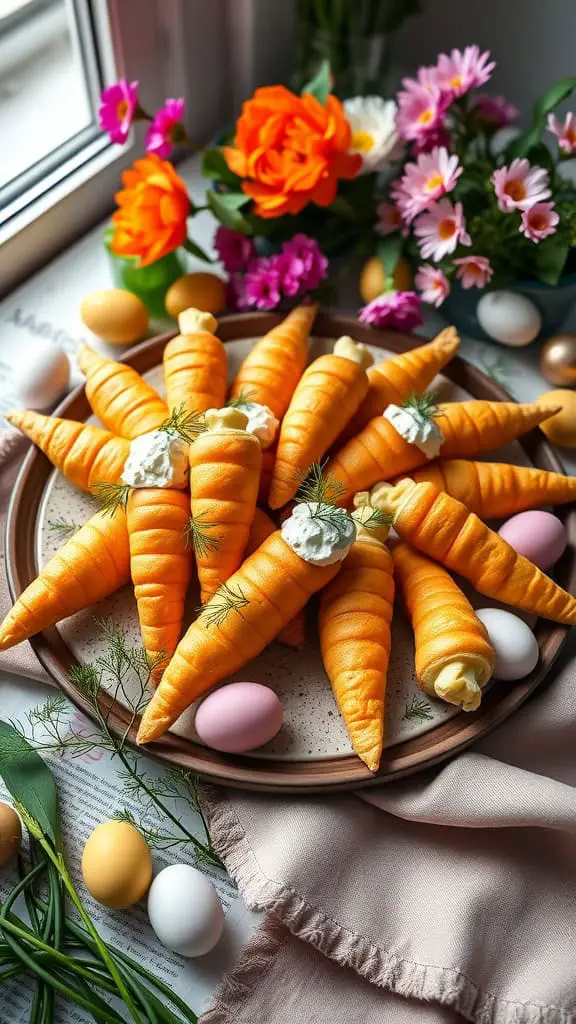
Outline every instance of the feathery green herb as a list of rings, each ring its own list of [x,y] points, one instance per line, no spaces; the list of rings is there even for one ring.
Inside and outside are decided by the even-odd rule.
[[[219,629],[226,620],[229,614],[233,612],[240,615],[243,608],[249,604],[249,600],[245,596],[239,586],[235,589],[225,582],[218,589],[208,604],[202,607],[199,620],[208,628],[214,625]]]
[[[414,411],[423,417],[431,419],[437,417],[441,414],[438,409],[437,397],[435,393],[429,392],[419,394],[412,393],[407,400],[403,403],[403,407]]]
[[[406,708],[403,716],[403,720],[413,720],[422,721],[431,720],[433,717],[431,705],[426,700],[413,696],[410,701],[406,703]]]
[[[80,528],[78,524],[68,521],[64,517],[60,517],[53,520],[47,520],[48,531],[63,540],[69,540]]]
[[[201,513],[195,517],[191,515],[188,522],[186,530],[186,539],[188,546],[192,547],[196,556],[203,558],[210,552],[218,549],[220,542],[220,538],[211,536],[208,531],[215,529],[218,525],[217,523],[206,521],[206,513]]]
[[[256,393],[253,389],[246,391],[240,391],[238,395],[229,399],[226,404],[231,408],[237,408],[250,403],[254,402],[254,397]]]
[[[327,476],[325,470],[326,462],[314,462],[305,475],[299,474],[299,484],[295,499],[298,503],[317,503],[321,505],[333,505],[347,492],[342,483]]]
[[[126,511],[128,499],[131,489],[129,485],[118,483],[108,483],[102,482],[93,485],[91,491],[97,502],[101,511],[112,516],[120,509]]]
[[[178,436],[187,443],[191,444],[199,434],[205,431],[204,413],[200,412],[188,412],[183,402],[179,407],[173,410],[168,418],[158,429],[167,433]]]

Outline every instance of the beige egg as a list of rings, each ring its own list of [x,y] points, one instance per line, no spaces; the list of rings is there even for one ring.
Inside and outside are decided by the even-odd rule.
[[[152,878],[152,862],[149,849],[141,833],[128,822],[112,820],[100,823],[87,839],[82,856],[82,875],[89,892],[98,903],[113,909],[127,909],[143,898],[150,886]]]
[[[138,341],[145,335],[148,328],[148,310],[140,298],[128,291],[120,289],[106,289],[91,293],[82,300],[80,312],[81,318],[86,327],[101,339],[113,344],[128,344]]]
[[[0,866],[4,865],[17,853],[21,840],[22,832],[20,818],[14,809],[6,803],[0,802]]]
[[[561,406],[561,410],[556,414],[543,422],[540,427],[550,441],[559,446],[570,448],[576,448],[576,392],[565,389],[558,389],[547,392],[541,396],[541,400],[547,404]]]
[[[168,314],[176,319],[181,312],[190,307],[194,307],[202,311],[216,314],[222,310],[226,303],[226,286],[224,281],[216,275],[205,272],[188,273],[176,280],[169,289],[165,298],[165,304]]]

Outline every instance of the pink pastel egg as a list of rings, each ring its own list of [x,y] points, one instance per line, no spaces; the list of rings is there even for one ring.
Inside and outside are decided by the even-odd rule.
[[[554,515],[545,511],[535,510],[520,513],[512,517],[503,524],[499,531],[500,535],[517,551],[545,571],[555,564],[561,556],[567,546],[567,534],[563,523]]]
[[[218,751],[230,753],[243,753],[261,746],[273,738],[281,728],[283,715],[282,706],[277,696],[269,687],[253,682],[239,682],[226,685],[208,695],[198,709],[195,719],[195,728],[200,739],[208,746]]]

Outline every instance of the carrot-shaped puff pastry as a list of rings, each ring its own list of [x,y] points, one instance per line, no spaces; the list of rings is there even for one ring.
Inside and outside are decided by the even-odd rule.
[[[180,642],[156,692],[144,713],[138,734],[139,743],[147,743],[162,735],[190,704],[220,681],[260,654],[316,592],[321,589],[335,576],[355,537],[354,520],[343,510],[315,502],[298,505],[291,517],[253,553],[211,599]]]
[[[100,428],[70,420],[48,416],[26,410],[19,410],[6,413],[8,422],[25,434],[40,448],[52,463],[71,483],[85,491],[90,491],[95,483],[103,481],[113,484],[119,480],[130,448],[128,441]]]
[[[469,580],[479,593],[532,614],[570,625],[576,625],[576,600],[526,558],[518,553],[501,537],[487,526],[463,504],[444,492],[439,492],[430,482],[419,483],[406,479],[386,490],[383,484],[379,489],[378,506],[390,519],[399,536],[413,547]]]
[[[375,510],[365,506],[353,512],[357,530],[357,538],[343,563],[340,572],[321,594],[319,618],[319,633],[323,661],[355,752],[373,773],[378,770],[382,751],[384,731],[384,706],[391,641],[390,627],[392,618],[394,591],[392,560],[385,543],[389,527],[373,522]]]
[[[77,351],[78,363],[86,378],[86,395],[93,411],[107,428],[120,436],[130,439],[158,428],[169,416],[167,407],[154,389],[131,366],[103,357],[84,343]]]
[[[278,419],[282,418],[287,409],[296,386],[305,368],[307,361],[309,335],[317,310],[317,305],[296,306],[281,323],[256,343],[242,364],[231,388],[231,399],[242,399],[268,407]]]
[[[227,361],[224,345],[215,335],[217,321],[211,314],[189,307],[178,316],[180,334],[170,340],[164,350],[163,365],[166,399],[170,412],[181,409],[188,413],[203,412],[210,408],[224,406],[227,384]]]
[[[256,507],[245,552],[245,558],[250,555],[277,530],[277,526],[263,509]],[[301,610],[279,633],[277,639],[287,646],[299,649],[303,646],[305,638],[305,621],[304,610]]]
[[[189,498],[187,492],[173,488],[143,488],[131,490],[127,503],[127,518],[130,552],[130,569],[137,606],[143,644],[152,667],[152,679],[158,682],[180,639],[186,593],[191,576],[193,557],[187,534],[189,515]]]
[[[127,583],[130,577],[128,536],[125,513],[120,508],[113,517],[101,511],[97,513],[49,559],[38,576],[24,591],[0,626],[0,650],[4,650],[52,626],[63,619],[100,601]]]
[[[258,500],[259,504],[267,504],[271,485],[275,459],[275,450],[268,449],[262,452],[262,461],[259,485]]]
[[[469,510],[483,519],[500,518],[543,505],[555,505],[576,501],[576,478],[535,468],[501,463],[478,462],[461,459],[439,459],[410,473],[410,477],[417,482],[430,481],[440,490],[444,491],[465,504]]]
[[[405,474],[427,463],[440,454],[444,457],[467,457],[494,449],[525,433],[559,410],[557,406],[481,401],[446,403],[435,406],[431,397],[425,395],[409,399],[402,407],[389,405],[382,416],[375,417],[330,460],[326,474],[343,486],[339,504],[346,504],[355,493],[369,488],[378,481]]]
[[[394,546],[392,553],[395,573],[414,631],[416,676],[423,691],[433,697],[438,697],[467,711],[476,710],[480,704],[483,688],[491,676],[494,666],[494,652],[490,644],[485,626],[477,617],[471,604],[445,568],[427,558],[404,543]]]
[[[295,389],[289,406],[282,421],[269,499],[270,508],[280,508],[292,498],[313,463],[319,462],[358,407],[368,388],[367,368],[374,361],[365,346],[356,344],[350,337],[343,336],[335,344],[333,353],[323,355],[312,362],[304,372]]]
[[[453,327],[447,327],[430,342],[390,358],[369,368],[367,374],[369,385],[368,391],[356,414],[352,418],[339,437],[337,444],[343,443],[356,434],[375,416],[382,414],[385,408],[392,403],[400,405],[413,394],[420,394],[429,386],[440,371],[454,356],[461,340]]]
[[[202,603],[206,602],[238,568],[242,561],[255,511],[259,486],[262,454],[258,438],[246,432],[247,416],[238,409],[228,408],[206,411],[206,431],[190,446],[191,536],[195,551]]]

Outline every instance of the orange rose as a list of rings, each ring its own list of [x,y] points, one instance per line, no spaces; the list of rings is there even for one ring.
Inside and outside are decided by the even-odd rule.
[[[144,267],[154,262],[182,245],[187,237],[187,218],[190,212],[190,203],[185,184],[168,161],[163,160],[155,154],[151,154],[142,159],[136,160],[132,168],[122,173],[123,190],[114,195],[119,208],[113,215],[114,235],[111,244],[112,251],[119,256],[139,256],[139,266]]]
[[[255,200],[255,213],[264,218],[299,213],[308,203],[313,202],[320,206],[328,206],[336,197],[338,178],[350,179],[356,176],[362,164],[360,155],[350,155],[351,130],[340,101],[330,94],[324,107],[309,93],[300,98],[281,85],[257,89],[252,98],[243,105],[242,114],[238,121],[234,147],[225,147],[223,153],[229,168],[241,178],[252,179],[242,183],[242,190]]]

